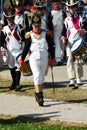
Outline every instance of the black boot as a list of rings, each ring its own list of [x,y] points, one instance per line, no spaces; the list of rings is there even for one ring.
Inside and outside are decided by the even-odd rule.
[[[35,98],[39,105],[39,106],[43,106],[44,101],[43,98],[43,92],[38,92],[40,93],[35,93]]]
[[[20,81],[21,73],[20,71],[16,71],[16,82],[15,91],[19,91],[21,89],[20,85]]]
[[[10,71],[12,79],[12,84],[10,86],[10,90],[14,90],[15,88],[15,84],[16,86],[15,81],[15,68],[10,68]]]

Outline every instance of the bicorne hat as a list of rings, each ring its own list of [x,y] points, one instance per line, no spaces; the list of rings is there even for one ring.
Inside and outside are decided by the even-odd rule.
[[[69,7],[77,6],[78,4],[78,0],[68,0],[68,2],[66,2],[66,5]]]
[[[41,23],[41,17],[37,14],[35,13],[32,17],[31,23],[34,25],[40,25]]]
[[[51,1],[52,3],[56,2],[60,2],[60,0],[53,0]]]
[[[14,9],[9,6],[5,8],[4,11],[4,16],[7,18],[14,18],[15,17],[15,13]]]
[[[23,4],[23,1],[21,0],[14,0],[13,3],[13,4],[15,7],[20,6],[24,5]]]

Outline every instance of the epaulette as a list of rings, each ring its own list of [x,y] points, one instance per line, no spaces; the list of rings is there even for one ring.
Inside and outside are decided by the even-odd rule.
[[[50,31],[48,29],[46,32],[47,35],[50,35]]]
[[[28,32],[26,33],[25,34],[25,39],[31,38],[30,37],[30,33]]]
[[[27,13],[28,17],[32,17],[33,15],[33,13],[28,13],[28,15]]]
[[[30,13],[26,15],[29,17],[30,21],[32,20],[33,14],[34,13]]]

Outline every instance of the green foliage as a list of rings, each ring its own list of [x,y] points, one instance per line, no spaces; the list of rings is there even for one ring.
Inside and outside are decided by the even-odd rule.
[[[10,1],[9,0],[5,0],[6,3],[10,4]]]
[[[18,121],[18,123],[8,124],[10,123],[4,124],[4,121],[2,125],[0,122],[0,130],[86,130],[87,128],[77,127],[65,127],[54,125],[48,125],[41,123],[31,123],[27,122],[25,123]]]

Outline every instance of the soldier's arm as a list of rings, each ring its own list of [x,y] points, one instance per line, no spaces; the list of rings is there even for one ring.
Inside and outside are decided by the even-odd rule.
[[[4,31],[1,31],[0,36],[0,46],[3,46],[4,47],[5,42],[6,44],[5,39],[6,37],[4,33],[2,32]]]
[[[55,45],[52,38],[51,37],[49,31],[46,33],[46,38],[48,45],[49,49],[48,47],[48,51],[50,54],[52,59],[56,58],[55,57]]]
[[[22,54],[21,59],[24,60],[26,56],[29,51],[31,43],[31,38],[29,33],[26,33],[25,36],[25,44]]]

